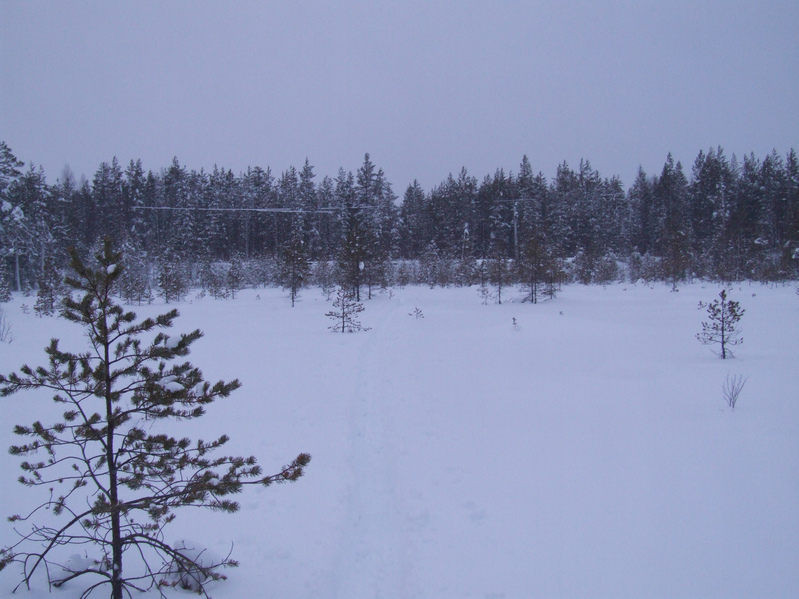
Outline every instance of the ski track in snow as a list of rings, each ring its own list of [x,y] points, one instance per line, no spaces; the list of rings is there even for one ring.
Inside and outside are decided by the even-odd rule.
[[[357,378],[349,409],[351,481],[347,499],[346,517],[341,534],[341,553],[338,571],[339,597],[382,597],[405,596],[409,555],[408,540],[402,533],[397,493],[395,430],[391,416],[390,389],[393,383],[381,367],[391,359],[391,325],[404,308],[401,302],[393,301],[390,308],[378,323],[372,323],[372,330],[358,333],[363,336],[363,344],[358,353]]]

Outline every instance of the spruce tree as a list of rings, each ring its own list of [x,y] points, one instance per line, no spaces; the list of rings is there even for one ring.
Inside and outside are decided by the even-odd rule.
[[[173,437],[169,432],[176,421],[199,418],[213,401],[227,396],[241,385],[239,381],[208,383],[199,369],[188,362],[173,362],[188,355],[190,346],[203,335],[199,330],[179,335],[166,334],[178,314],[176,310],[137,322],[135,313],[124,311],[111,297],[124,270],[120,258],[107,240],[93,269],[85,265],[73,250],[71,265],[77,275],[65,282],[83,297],[65,299],[62,316],[84,328],[91,348],[81,354],[63,350],[55,338],[46,349],[50,364],[35,368],[24,365],[19,372],[0,376],[0,396],[7,396],[22,390],[48,389],[54,393],[53,400],[65,409],[58,422],[15,426],[14,432],[26,439],[9,450],[16,456],[43,455],[43,459],[22,462],[21,483],[28,487],[49,489],[49,495],[27,515],[10,517],[12,521],[32,521],[42,509],[54,515],[44,523],[33,523],[17,543],[0,551],[0,569],[15,561],[22,563],[23,584],[29,585],[36,572],[44,571],[55,588],[72,579],[89,579],[81,597],[86,597],[96,588],[108,585],[112,599],[120,599],[134,590],[159,589],[191,580],[193,589],[204,594],[203,581],[223,579],[218,568],[236,565],[229,557],[209,564],[180,546],[165,542],[165,526],[175,518],[174,510],[189,505],[234,513],[240,506],[230,498],[249,484],[267,485],[298,480],[311,457],[302,453],[275,475],[265,476],[254,457],[213,456],[229,440],[225,434],[209,442]],[[65,555],[79,544],[88,559],[64,561]]]

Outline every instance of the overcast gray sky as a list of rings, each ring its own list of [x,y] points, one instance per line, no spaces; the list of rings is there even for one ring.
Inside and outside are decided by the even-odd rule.
[[[357,169],[367,151],[400,195],[414,178],[427,190],[464,166],[479,179],[501,167],[515,172],[525,153],[535,169],[550,177],[563,159],[575,168],[584,157],[604,176],[618,174],[629,187],[640,165],[650,174],[659,173],[669,151],[689,169],[699,150],[722,145],[728,154],[753,152],[761,158],[774,148],[781,154],[799,146],[799,2],[795,0],[645,1],[412,1],[164,1],[110,2],[0,0],[0,136],[21,160],[43,166],[51,183],[68,163],[75,174],[91,177],[101,161],[142,159],[145,169],[160,170],[176,155],[182,164],[197,170],[217,164],[238,173],[249,165],[270,166],[276,174],[309,158],[319,176]]]

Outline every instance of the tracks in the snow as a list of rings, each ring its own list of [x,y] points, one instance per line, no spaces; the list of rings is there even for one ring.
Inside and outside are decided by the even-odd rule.
[[[357,334],[363,343],[358,352],[358,363],[352,367],[356,378],[353,395],[348,400],[350,405],[349,424],[350,447],[348,474],[350,478],[345,496],[345,519],[341,527],[341,552],[337,575],[339,582],[338,595],[342,598],[390,597],[406,587],[408,560],[409,554],[397,491],[395,432],[391,404],[396,394],[391,372],[392,326],[398,325],[397,318],[402,312],[401,302],[395,301],[375,307],[382,311],[370,324],[372,330]]]

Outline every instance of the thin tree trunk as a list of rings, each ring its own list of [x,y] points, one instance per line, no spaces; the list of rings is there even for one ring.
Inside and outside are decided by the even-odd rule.
[[[105,387],[104,391],[106,407],[106,419],[108,426],[106,437],[106,458],[108,466],[110,511],[112,534],[112,574],[111,578],[112,592],[111,599],[123,599],[122,570],[122,557],[123,549],[121,533],[121,518],[119,510],[118,483],[114,452],[114,442],[115,424],[113,412],[114,408],[112,400],[110,368],[110,345],[107,338],[107,325],[104,331],[106,336],[104,347],[105,373]]]
[[[22,291],[21,284],[20,270],[19,259],[19,255],[15,252],[14,256],[15,262],[15,281],[16,291]]]
[[[725,307],[722,302],[721,323],[721,345],[722,359],[726,359],[726,340],[725,335],[726,331],[725,312]]]

